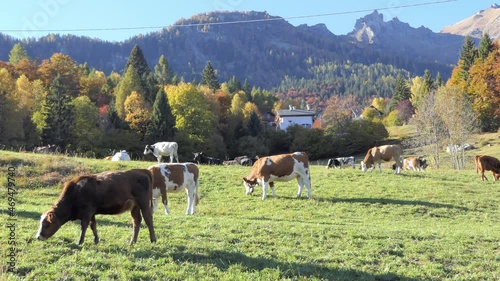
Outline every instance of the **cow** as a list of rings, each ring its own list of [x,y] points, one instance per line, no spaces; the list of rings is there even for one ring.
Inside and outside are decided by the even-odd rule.
[[[52,208],[42,214],[36,239],[44,241],[57,232],[60,227],[69,221],[81,220],[81,234],[78,244],[82,245],[89,223],[93,232],[95,245],[99,242],[96,226],[95,214],[120,214],[130,209],[133,220],[133,234],[129,244],[136,243],[141,223],[143,217],[148,227],[151,243],[156,242],[151,209],[152,187],[153,180],[152,175],[147,169],[134,169],[123,171],[112,171],[80,176],[66,182],[59,198]]]
[[[493,175],[494,179],[494,181],[497,181],[500,177],[500,161],[496,158],[491,156],[485,155],[477,155],[474,157],[476,168],[476,173],[482,172],[481,173],[481,178],[483,182],[485,178],[487,180],[488,180],[484,174],[485,171],[491,171]]]
[[[251,158],[245,155],[246,156],[239,156],[234,158],[235,161],[237,161],[237,163],[243,166],[252,166],[259,157],[257,156]]]
[[[366,154],[363,161],[361,161],[361,171],[366,172],[369,168],[372,172],[375,167],[375,163],[378,163],[379,168],[382,173],[381,162],[382,160],[389,161],[393,158],[396,162],[395,173],[398,174],[400,173],[402,165],[401,160],[403,153],[401,146],[397,145],[384,145],[382,146],[374,147],[369,149]]]
[[[126,150],[122,150],[122,151],[116,153],[112,156],[110,160],[113,161],[131,161],[131,159],[129,155]]]
[[[205,156],[203,152],[197,152],[192,154],[194,155],[193,162],[194,162],[198,164],[218,165],[223,165],[223,160],[217,158]]]
[[[33,153],[42,153],[51,154],[56,153],[60,151],[60,149],[57,145],[51,144],[50,144],[46,146],[42,146],[36,147],[33,149]]]
[[[171,214],[168,205],[167,192],[180,192],[184,189],[187,194],[187,206],[186,215],[193,215],[196,211],[196,206],[199,201],[199,197],[198,190],[199,184],[198,180],[199,176],[199,168],[193,163],[164,163],[151,166],[147,169],[153,174],[153,211],[157,210],[158,203],[158,199],[161,195],[163,203],[165,207],[165,215]]]
[[[262,157],[257,160],[252,167],[250,173],[247,177],[243,177],[243,184],[246,189],[246,195],[253,193],[255,185],[261,185],[263,190],[262,200],[266,199],[267,190],[269,185],[271,188],[273,197],[276,197],[274,186],[274,181],[289,181],[293,179],[297,179],[298,185],[298,189],[297,198],[300,198],[304,186],[306,186],[308,191],[308,198],[311,198],[311,185],[308,155],[304,152],[295,152],[293,153]]]
[[[423,171],[427,168],[428,164],[427,165],[427,160],[416,157],[408,157],[403,160],[403,170]]]
[[[341,168],[345,165],[351,165],[354,170],[355,168],[355,157],[353,156],[349,156],[351,157],[345,157],[333,158],[328,160],[326,168],[333,168],[331,167],[337,168]]]
[[[152,154],[157,158],[158,164],[160,164],[162,159],[162,156],[170,156],[170,163],[173,163],[175,157],[176,162],[179,163],[178,154],[178,144],[175,142],[158,142],[152,145],[147,145],[145,146],[144,155],[151,154]]]

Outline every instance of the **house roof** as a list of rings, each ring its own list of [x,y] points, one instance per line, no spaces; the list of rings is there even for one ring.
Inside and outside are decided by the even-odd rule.
[[[290,110],[281,109],[283,110],[277,110],[277,115],[282,117],[287,116],[314,116],[317,114],[313,111],[309,110],[296,109]]]

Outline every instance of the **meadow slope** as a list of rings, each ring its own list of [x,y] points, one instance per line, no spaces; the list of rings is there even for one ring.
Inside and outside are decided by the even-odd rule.
[[[363,173],[358,169],[327,169],[322,165],[311,165],[312,198],[296,199],[297,183],[276,183],[276,198],[269,196],[265,201],[261,200],[262,189],[257,189],[253,195],[245,195],[241,177],[246,176],[250,168],[237,166],[200,166],[200,200],[195,216],[185,216],[186,194],[169,195],[171,216],[159,211],[153,214],[158,243],[150,244],[147,229],[143,222],[137,244],[130,246],[131,220],[129,213],[113,216],[97,215],[97,228],[102,242],[94,246],[89,230],[84,245],[77,245],[80,229],[78,222],[68,222],[49,240],[43,242],[33,239],[38,228],[40,214],[51,206],[59,196],[62,182],[79,174],[109,170],[147,167],[154,162],[135,161],[118,163],[101,160],[0,151],[1,213],[0,247],[2,252],[0,280],[298,280],[500,280],[500,182],[493,182],[491,174],[487,174],[490,181],[482,182],[472,166],[462,171],[429,169],[425,172],[404,172],[397,176],[387,169],[382,172]],[[15,261],[16,273],[8,273],[11,241],[16,243]],[[9,177],[14,179],[18,193],[9,196],[6,188]],[[8,211],[9,198],[15,202],[16,216],[11,218]],[[9,176],[9,166],[16,173]]]

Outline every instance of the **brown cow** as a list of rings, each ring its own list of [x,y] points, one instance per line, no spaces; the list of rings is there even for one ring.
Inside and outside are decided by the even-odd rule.
[[[153,225],[152,213],[150,204],[152,196],[152,174],[146,169],[135,169],[126,171],[115,171],[79,176],[65,183],[63,190],[58,200],[51,209],[42,214],[37,239],[46,240],[56,233],[60,227],[69,221],[81,219],[81,234],[78,244],[83,244],[89,222],[94,235],[94,244],[99,242],[96,227],[95,214],[120,214],[130,209],[133,220],[133,235],[130,243],[136,243],[141,222],[143,217],[149,229],[150,238],[151,242],[156,242],[156,238]]]
[[[408,157],[403,160],[403,170],[423,171],[427,168],[428,165],[426,160],[416,157]]]
[[[482,182],[484,179],[489,180],[485,177],[484,172],[487,171],[491,171],[494,177],[494,180],[497,181],[500,177],[500,161],[496,158],[491,156],[483,155],[476,155],[475,157],[476,173],[482,172],[481,173]]]
[[[151,166],[147,169],[153,174],[153,212],[157,209],[157,205],[158,198],[161,193],[162,201],[165,207],[165,214],[169,215],[170,211],[168,207],[167,192],[179,192],[183,190],[188,194],[186,215],[193,214],[196,212],[196,206],[199,202],[198,187],[199,168],[193,163],[164,163]]]
[[[259,158],[254,164],[248,177],[243,177],[243,183],[246,189],[246,195],[253,193],[255,185],[262,184],[263,191],[262,200],[265,200],[268,186],[271,186],[273,197],[275,197],[274,181],[289,181],[296,178],[298,183],[298,189],[297,198],[299,198],[305,185],[308,190],[308,198],[311,198],[311,184],[309,170],[309,164],[308,155],[304,152],[293,152],[295,153],[277,155],[264,157]]]

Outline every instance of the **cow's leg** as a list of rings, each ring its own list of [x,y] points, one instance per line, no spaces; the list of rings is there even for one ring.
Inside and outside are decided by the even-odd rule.
[[[266,199],[266,195],[269,183],[263,180],[262,183],[263,194],[262,195],[262,200],[265,200]]]
[[[131,244],[135,243],[137,240],[138,235],[142,218],[140,212],[140,208],[138,205],[134,205],[134,206],[131,211],[132,220],[133,224],[133,234],[129,244]]]
[[[175,153],[175,158],[177,163],[179,163],[179,159],[177,153]]]
[[[167,192],[166,193],[167,186],[164,190],[162,187],[161,192],[162,202],[165,208],[165,214],[168,215],[170,214],[170,211],[168,207],[168,203]]]
[[[94,236],[94,243],[98,245],[99,239],[97,232],[96,223],[95,215],[93,215],[90,220],[90,226],[93,232]]]
[[[170,163],[173,163],[174,159],[174,158],[173,154],[170,154],[169,158],[170,156]]]
[[[483,182],[485,178],[487,181],[488,181],[487,177],[485,177],[484,172],[484,170],[481,170],[481,177]]]
[[[186,215],[188,215],[193,214],[192,209],[193,209],[194,201],[194,191],[192,187],[193,186],[187,186],[186,190],[187,196],[187,204]]]
[[[159,163],[160,165],[162,158],[162,156],[161,155],[157,156],[158,165]]]
[[[137,230],[137,234],[135,231],[135,226],[134,224],[134,229],[135,241],[133,242],[136,242],[138,233],[139,231],[141,220],[141,213],[148,228],[150,236],[150,241],[153,243],[157,242],[156,241],[156,237],[154,229],[153,222],[152,212],[150,208],[149,207],[148,200],[147,198],[143,200],[138,200],[138,206],[139,204],[138,210],[140,209],[140,214],[137,210],[138,219]],[[134,216],[134,221],[136,221],[136,219]]]
[[[381,173],[382,173],[381,162],[378,163],[378,164],[380,172]]]
[[[78,244],[80,245],[83,244],[84,241],[87,228],[88,228],[90,219],[86,216],[81,219],[81,233]]]
[[[274,182],[270,182],[269,185],[271,188],[272,192],[272,196],[275,197],[276,197],[275,189],[274,184]]]
[[[297,198],[300,198],[303,188],[304,184],[304,182],[301,176],[298,176],[297,179],[298,187]]]

